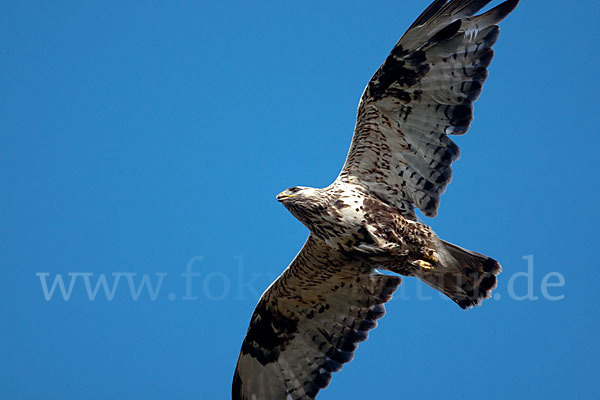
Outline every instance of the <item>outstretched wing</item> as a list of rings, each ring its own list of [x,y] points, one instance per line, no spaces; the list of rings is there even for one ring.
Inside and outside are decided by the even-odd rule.
[[[488,75],[487,69],[493,57],[492,47],[499,35],[499,28],[496,24],[506,17],[518,4],[518,0],[507,0],[484,14],[474,15],[492,0],[435,0],[415,22],[399,41],[367,86],[359,104],[356,128],[350,150],[339,180],[365,185],[371,192],[399,208],[404,215],[415,219],[414,210],[416,206],[427,216],[436,216],[441,196],[451,179],[451,165],[459,156],[459,147],[447,136],[465,134],[473,118],[473,103],[481,93],[482,86]]]
[[[383,304],[390,300],[393,293],[400,283],[400,277],[377,274],[371,267],[357,261],[348,261],[311,235],[303,248],[291,264],[262,296],[254,312],[239,356],[232,387],[233,399],[248,400],[313,399],[319,390],[328,386],[332,373],[341,369],[343,364],[351,360],[358,343],[367,339],[369,330],[377,325],[376,320],[382,317],[385,312]]]

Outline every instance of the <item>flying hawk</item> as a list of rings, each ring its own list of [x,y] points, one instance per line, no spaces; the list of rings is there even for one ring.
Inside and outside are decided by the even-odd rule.
[[[473,103],[480,95],[493,55],[492,47],[500,34],[498,25],[517,5],[519,0],[509,0],[482,14],[475,15],[492,0],[435,0],[410,27],[369,82],[360,100],[355,131],[347,159],[339,177],[327,188],[292,187],[276,197],[311,232],[303,248],[285,271],[263,294],[252,316],[248,331],[242,345],[233,380],[232,398],[247,400],[313,399],[330,382],[332,374],[353,358],[353,352],[385,313],[384,303],[388,302],[402,280],[398,275],[377,273],[377,268],[417,278],[448,296],[464,309],[480,304],[495,288],[501,267],[495,260],[441,240],[429,227],[416,220],[415,209],[432,218],[437,214],[440,198],[451,178],[451,164],[459,158],[459,148],[448,136],[466,134],[473,117]]]

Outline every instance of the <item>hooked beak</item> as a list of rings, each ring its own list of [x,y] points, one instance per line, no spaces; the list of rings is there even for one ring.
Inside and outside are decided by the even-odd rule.
[[[294,194],[285,194],[285,192],[284,192],[277,194],[276,199],[280,202],[288,198],[294,197],[296,195]]]

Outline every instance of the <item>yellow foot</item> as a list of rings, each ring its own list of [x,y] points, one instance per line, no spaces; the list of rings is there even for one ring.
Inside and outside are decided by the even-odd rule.
[[[427,261],[419,260],[415,262],[420,268],[426,270],[426,271],[430,271],[434,269],[433,265]]]
[[[434,255],[434,250],[430,249],[426,251],[424,257],[426,260],[436,264],[439,262],[438,257],[437,259]]]

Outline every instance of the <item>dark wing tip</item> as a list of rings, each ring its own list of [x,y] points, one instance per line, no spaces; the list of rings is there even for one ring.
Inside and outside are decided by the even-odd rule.
[[[497,8],[501,9],[504,16],[504,17],[511,13],[517,6],[518,5],[520,0],[508,0],[496,7]]]
[[[500,22],[504,19],[516,8],[519,3],[519,0],[507,0],[483,14],[480,16],[483,17],[491,18],[493,22],[491,23],[496,24]]]
[[[232,400],[245,400],[242,393],[242,381],[239,372],[238,368],[236,367],[234,375],[234,377],[232,385]]]
[[[458,19],[445,27],[436,33],[429,41],[431,43],[435,43],[450,39],[455,36],[460,29],[462,25],[462,20]]]
[[[440,11],[446,4],[448,0],[435,0],[413,23],[408,30],[412,29],[417,26],[424,24]]]

